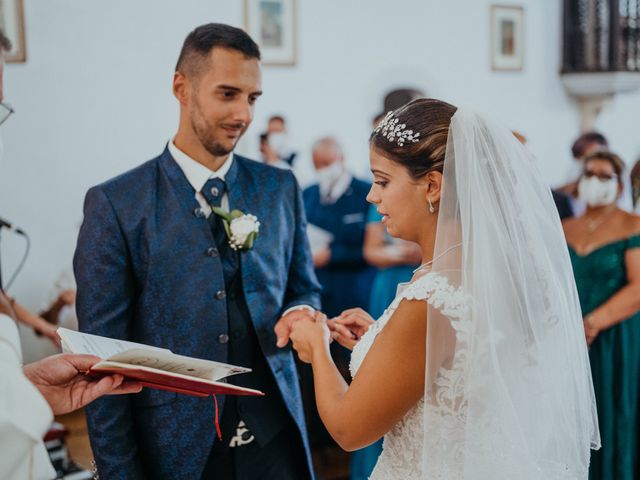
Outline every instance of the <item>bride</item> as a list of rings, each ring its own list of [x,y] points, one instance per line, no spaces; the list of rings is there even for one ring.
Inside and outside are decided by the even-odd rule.
[[[582,320],[569,259],[560,223],[549,189],[540,178],[535,163],[509,131],[482,116],[434,99],[419,99],[387,115],[370,137],[370,160],[375,182],[367,198],[378,210],[390,235],[420,244],[424,261],[409,284],[400,286],[394,302],[367,331],[353,315],[328,321],[323,314],[292,325],[291,339],[300,359],[312,364],[318,412],[331,435],[346,451],[362,448],[384,436],[384,447],[371,479],[515,479],[587,479],[590,448],[599,448],[599,434]],[[347,386],[331,359],[328,346],[332,338],[345,345],[354,345],[351,362],[353,382]]]

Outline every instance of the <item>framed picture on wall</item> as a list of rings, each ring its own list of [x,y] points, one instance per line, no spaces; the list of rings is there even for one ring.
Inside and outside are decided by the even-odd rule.
[[[523,69],[524,61],[524,8],[517,6],[491,5],[491,61],[492,69],[498,71],[519,71]]]
[[[12,46],[12,50],[5,55],[5,59],[7,63],[21,63],[26,61],[26,53],[25,32],[23,6],[23,0],[0,0],[0,27],[11,42]]]
[[[291,66],[296,64],[296,33],[295,0],[245,0],[245,29],[260,46],[263,65],[276,65]]]

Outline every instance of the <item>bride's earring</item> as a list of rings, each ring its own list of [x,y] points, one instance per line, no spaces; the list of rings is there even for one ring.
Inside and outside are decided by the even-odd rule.
[[[428,198],[427,198],[429,205],[429,212],[433,214],[434,212],[435,214],[435,209],[430,199]]]

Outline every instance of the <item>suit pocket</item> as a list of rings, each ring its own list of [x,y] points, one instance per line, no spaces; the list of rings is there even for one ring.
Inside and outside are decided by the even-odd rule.
[[[145,387],[142,391],[134,396],[134,405],[141,407],[154,407],[172,403],[177,399],[177,394],[174,392],[153,389]]]

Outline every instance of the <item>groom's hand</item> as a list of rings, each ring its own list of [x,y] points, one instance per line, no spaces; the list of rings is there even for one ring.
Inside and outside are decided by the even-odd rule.
[[[288,343],[293,325],[298,321],[306,319],[314,321],[314,317],[315,311],[305,308],[301,308],[289,312],[282,316],[276,324],[274,328],[277,338],[277,342],[276,344],[278,348],[284,348]]]

